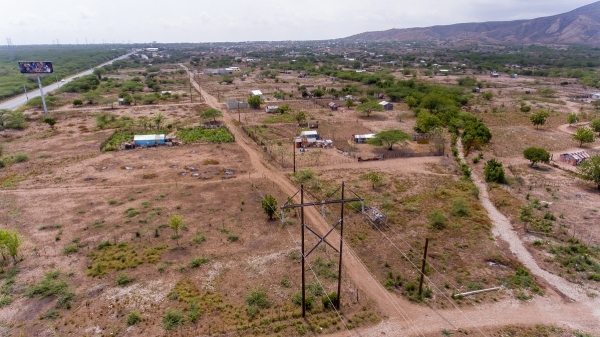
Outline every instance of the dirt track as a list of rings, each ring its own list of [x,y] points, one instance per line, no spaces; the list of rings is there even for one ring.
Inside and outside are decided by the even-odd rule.
[[[513,231],[508,221],[493,205],[487,196],[485,184],[475,176],[473,179],[482,191],[481,200],[494,224],[494,234],[499,239],[508,242],[512,253],[537,276],[543,278],[553,289],[557,288],[577,302],[565,301],[560,294],[550,290],[547,297],[537,297],[532,301],[525,303],[515,299],[489,305],[482,305],[460,309],[449,309],[441,311],[413,304],[402,298],[386,290],[373,276],[348,245],[344,244],[344,266],[353,281],[368,297],[376,302],[381,310],[386,313],[388,319],[373,327],[341,332],[337,335],[344,336],[351,335],[370,336],[393,335],[421,335],[439,332],[443,329],[469,329],[472,333],[479,327],[500,327],[510,324],[551,324],[600,334],[600,305],[597,299],[590,299],[575,286],[558,277],[540,269]],[[248,137],[237,127],[232,124],[233,117],[225,112],[224,119],[237,142],[248,154],[255,173],[247,178],[251,180],[268,176],[286,194],[293,195],[297,190],[282,172],[272,166],[262,157]],[[306,213],[308,221],[322,234],[330,227],[315,209],[308,209]],[[194,82],[194,87],[204,97],[206,104],[212,107],[222,109],[222,105]],[[384,165],[393,165],[399,167],[396,161],[372,162],[361,167],[375,167],[380,168]],[[340,240],[336,233],[332,233],[332,241]],[[414,167],[403,162],[403,169]],[[476,335],[485,335],[479,331]]]

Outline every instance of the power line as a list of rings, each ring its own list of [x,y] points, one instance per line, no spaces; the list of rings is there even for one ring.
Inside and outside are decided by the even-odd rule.
[[[378,230],[384,238],[388,240],[396,250],[398,250],[402,255],[419,273],[421,275],[426,278],[429,283],[450,303],[473,327],[481,333],[481,335],[486,336],[480,328],[474,324],[472,320],[449,299],[443,291],[426,275],[413,263],[403,251],[399,249],[395,243],[386,235],[381,230],[378,225],[365,215],[366,219],[371,222],[372,226]],[[382,222],[389,228],[393,230],[386,220]],[[430,264],[430,266],[446,279],[437,269]],[[414,248],[407,243],[407,244],[412,250]],[[393,232],[399,236],[400,236],[397,232]],[[353,207],[357,211],[359,211],[351,205],[349,206]]]

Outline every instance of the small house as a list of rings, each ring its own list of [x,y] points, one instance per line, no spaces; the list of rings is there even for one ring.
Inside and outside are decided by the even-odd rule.
[[[559,159],[559,161],[569,164],[573,166],[578,166],[584,161],[591,157],[590,156],[587,152],[583,151],[579,151],[577,152],[560,154]]]
[[[368,139],[374,138],[375,134],[355,134],[354,136],[353,134],[354,142],[357,143],[366,143]]]
[[[277,106],[267,106],[265,110],[268,113],[274,113],[279,112],[279,107]]]
[[[164,145],[165,143],[165,135],[163,134],[154,134],[152,135],[134,135],[134,142],[136,146],[141,146],[146,147],[151,146]]]
[[[393,110],[393,104],[386,101],[381,101],[383,102],[379,102],[379,103],[386,111]]]
[[[251,96],[259,96],[262,100],[262,97],[263,93],[259,90],[253,90],[250,92]]]
[[[318,132],[315,130],[309,130],[307,131],[303,131],[300,133],[300,137],[303,138],[318,140]]]
[[[480,93],[480,88],[479,87],[475,87],[472,91],[474,93]]]
[[[354,96],[350,95],[345,95],[347,96],[340,97],[340,101],[355,100]]]
[[[328,105],[331,111],[337,111],[338,109],[338,105],[336,103],[332,102],[331,101]]]
[[[495,71],[494,71],[490,73],[490,77],[493,78],[497,78],[499,77],[499,73],[498,73]]]
[[[592,92],[591,97],[593,100],[597,100],[600,99],[600,93],[593,93]]]

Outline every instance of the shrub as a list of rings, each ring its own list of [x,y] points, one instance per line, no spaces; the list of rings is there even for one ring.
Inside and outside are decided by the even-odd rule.
[[[206,240],[205,236],[203,235],[198,235],[192,238],[192,242],[195,244],[200,244]]]
[[[73,101],[73,105],[78,106],[83,105],[83,101],[81,99],[77,99]]]
[[[452,215],[461,217],[465,217],[470,215],[470,212],[465,200],[461,198],[459,198],[454,200],[451,212]]]
[[[30,297],[38,296],[42,298],[53,296],[57,298],[57,307],[60,308],[64,306],[68,308],[70,307],[70,302],[75,299],[75,295],[69,288],[65,281],[59,279],[60,271],[56,270],[45,274],[44,278],[37,283],[29,287],[25,293],[25,296]]]
[[[73,243],[68,245],[63,248],[63,254],[69,254],[78,252],[78,247],[77,245]]]
[[[25,153],[18,153],[15,155],[15,159],[14,159],[16,163],[20,163],[28,161],[29,158],[27,154]]]
[[[447,218],[443,213],[441,210],[437,209],[428,214],[427,218],[428,218],[432,227],[440,230],[445,228],[446,226]]]
[[[494,158],[488,160],[484,166],[484,176],[486,181],[489,182],[505,183],[506,179],[505,178],[505,172],[502,163],[498,161]]]
[[[231,242],[236,242],[238,239],[238,235],[233,233],[232,233],[228,235],[227,240]]]
[[[129,276],[129,275],[125,273],[120,273],[116,278],[116,283],[121,286],[123,286],[133,282],[133,278]]]
[[[322,299],[322,303],[324,308],[327,309],[331,306],[338,308],[338,303],[337,292],[332,292],[331,294],[323,296]]]
[[[127,315],[126,325],[129,326],[135,325],[140,322],[142,321],[142,319],[139,313],[135,311],[131,312]]]
[[[246,303],[250,306],[256,306],[256,307],[261,309],[265,309],[270,307],[270,301],[267,295],[265,290],[258,288],[251,292],[246,298]]]
[[[162,317],[162,326],[165,330],[169,331],[174,329],[184,324],[185,320],[185,317],[181,311],[169,308],[168,307],[166,312]]]

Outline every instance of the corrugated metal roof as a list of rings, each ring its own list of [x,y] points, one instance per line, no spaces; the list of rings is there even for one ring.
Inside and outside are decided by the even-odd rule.
[[[259,90],[252,90],[251,93],[252,91],[252,95],[259,96],[264,94]]]
[[[357,139],[366,139],[373,138],[374,136],[374,134],[364,134],[360,135],[356,134],[358,135],[354,135],[354,138]]]
[[[163,134],[157,134],[159,135],[153,134],[155,135],[134,135],[134,141],[138,141],[157,140],[161,140],[165,139],[165,135]]]
[[[590,158],[590,156],[587,152],[583,151],[578,151],[580,152],[566,153],[562,155],[565,156],[569,156],[577,160],[584,160]]]
[[[318,135],[318,132],[314,130],[311,130],[307,131],[303,131],[300,133],[300,137],[301,136]]]

